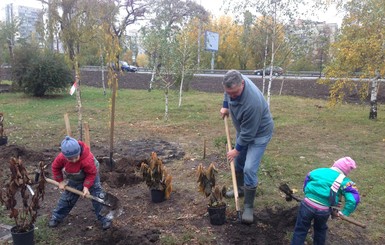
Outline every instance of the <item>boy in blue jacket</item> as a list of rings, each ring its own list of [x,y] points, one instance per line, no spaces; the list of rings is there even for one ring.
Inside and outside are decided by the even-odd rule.
[[[339,201],[339,197],[343,196],[345,200],[343,209],[340,211],[341,215],[349,216],[356,208],[361,199],[356,185],[347,176],[351,170],[356,168],[356,164],[354,160],[349,157],[343,157],[335,162],[331,168],[318,168],[308,173],[305,179],[303,188],[305,196],[301,203],[298,213],[294,232],[291,244],[294,245],[300,245],[304,244],[308,231],[311,225],[312,220],[315,220],[313,225],[314,231],[313,244],[318,245],[325,244],[326,234],[328,228],[327,223],[328,219],[331,214],[331,207],[336,206]],[[335,215],[339,215],[340,213],[336,213]]]

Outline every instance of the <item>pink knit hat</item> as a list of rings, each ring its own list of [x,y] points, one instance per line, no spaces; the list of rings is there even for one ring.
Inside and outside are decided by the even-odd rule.
[[[351,170],[356,168],[356,164],[354,160],[349,157],[344,157],[342,158],[341,158],[335,162],[334,161],[333,167],[335,167],[339,169],[346,175],[348,175],[349,174]]]

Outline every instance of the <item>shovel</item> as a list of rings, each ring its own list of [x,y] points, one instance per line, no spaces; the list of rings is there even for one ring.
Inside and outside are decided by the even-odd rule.
[[[118,203],[118,199],[112,195],[108,193],[106,193],[106,197],[102,199],[89,194],[85,196],[87,198],[95,201],[103,205],[108,207],[113,210],[117,209]],[[78,190],[74,188],[69,186],[65,186],[65,190],[71,192],[80,196],[83,196],[83,192]],[[45,180],[49,183],[54,185],[59,186],[59,184],[58,182],[54,180],[49,178],[45,178]]]
[[[239,205],[239,197],[235,170],[234,162],[233,159],[230,163],[231,172],[232,176],[233,187],[235,203],[238,219],[241,220],[241,213]],[[232,149],[231,145],[230,134],[227,119],[228,116],[225,116],[224,119],[226,133],[227,139],[227,143],[228,151],[231,151]]]
[[[286,199],[287,201],[291,201],[293,199],[297,201],[298,202],[299,202],[303,201],[299,198],[293,195],[293,192],[288,185],[289,184],[284,183],[279,186],[279,190],[280,190],[286,195]],[[366,228],[366,225],[355,220],[351,218],[340,213],[339,217],[343,220],[358,226],[364,228]],[[331,207],[334,209],[339,209],[336,207]]]
[[[93,200],[102,204],[103,205],[113,209],[116,209],[118,205],[118,199],[112,195],[108,193],[105,194],[107,194],[105,198],[103,199],[93,196],[89,194],[85,196],[87,198]],[[43,171],[46,169],[49,164],[47,164],[43,166],[42,165],[41,170],[35,172],[35,178],[34,176],[35,183],[38,183],[40,177],[44,178],[45,181],[49,183],[59,187],[59,183],[56,181],[52,179],[46,177]],[[83,192],[69,186],[65,186],[65,190],[71,192],[80,196],[83,196]],[[107,201],[106,197],[110,197],[110,200],[114,200],[112,201]],[[40,162],[40,166],[44,163]]]
[[[121,215],[123,211],[119,204],[119,199],[111,194],[109,193],[105,193],[105,195],[103,199],[94,196],[89,194],[85,196],[87,198],[95,201],[101,204],[106,208],[101,210],[101,212],[107,218],[111,220]],[[83,196],[83,192],[69,186],[65,186],[65,190],[71,192],[80,196]],[[45,180],[49,183],[54,185],[59,186],[59,183],[56,181],[45,177]]]

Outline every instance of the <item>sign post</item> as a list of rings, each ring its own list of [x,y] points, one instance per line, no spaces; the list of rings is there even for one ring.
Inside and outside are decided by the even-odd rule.
[[[215,52],[217,52],[219,47],[219,34],[215,32],[207,31],[205,33],[205,50],[213,52],[212,53],[211,66],[211,70],[212,74],[214,70],[214,64]]]

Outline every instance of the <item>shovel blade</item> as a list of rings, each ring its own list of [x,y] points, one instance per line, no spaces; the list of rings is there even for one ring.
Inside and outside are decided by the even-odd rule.
[[[105,197],[103,199],[104,205],[108,206],[109,207],[112,209],[117,209],[119,205],[119,199],[115,196],[109,193],[105,193]]]
[[[301,199],[293,195],[293,190],[287,185],[289,184],[284,183],[279,186],[279,190],[283,192],[286,196],[286,201],[292,201],[293,199],[297,201],[298,202],[302,201],[301,200]]]
[[[285,182],[283,185],[282,183],[279,187],[280,190],[287,195],[290,196],[294,193],[293,192],[290,188]]]
[[[105,194],[103,199],[103,206],[101,212],[104,216],[111,220],[119,216],[123,213],[123,209],[121,208],[119,199],[115,196],[109,193],[103,193]]]

